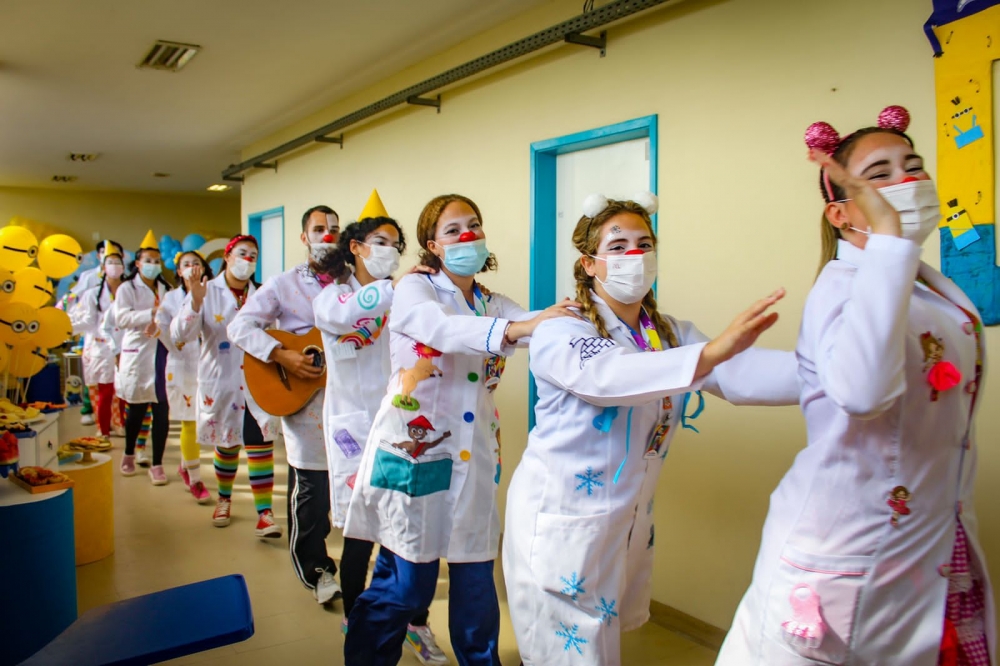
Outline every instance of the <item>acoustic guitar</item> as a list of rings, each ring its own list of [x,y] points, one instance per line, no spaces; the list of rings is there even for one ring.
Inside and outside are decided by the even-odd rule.
[[[264,331],[280,342],[283,349],[297,351],[312,358],[313,367],[324,368],[324,373],[315,379],[301,379],[289,373],[276,362],[263,362],[249,354],[244,354],[244,370],[246,385],[255,402],[267,413],[280,417],[289,416],[301,411],[317,392],[325,388],[326,378],[326,361],[322,344],[321,332],[315,328],[301,335],[273,329]]]

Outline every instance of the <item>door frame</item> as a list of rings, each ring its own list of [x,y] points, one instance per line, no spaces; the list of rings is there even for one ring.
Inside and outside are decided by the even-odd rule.
[[[277,207],[254,213],[249,214],[247,227],[249,235],[253,236],[257,241],[259,248],[262,248],[262,223],[263,219],[277,215],[281,216],[282,239],[281,250],[281,262],[282,272],[285,268],[285,225],[284,206]],[[262,261],[258,261],[254,278],[256,282],[261,283]]]
[[[617,123],[541,141],[533,142],[530,147],[530,199],[529,294],[531,310],[541,309],[556,302],[556,274],[554,256],[556,246],[556,185],[556,158],[560,155],[641,138],[649,138],[649,190],[656,195],[658,188],[658,114],[653,114]],[[534,426],[534,406],[537,398],[534,378],[529,374],[529,432]],[[651,216],[654,232],[657,227],[657,214]]]

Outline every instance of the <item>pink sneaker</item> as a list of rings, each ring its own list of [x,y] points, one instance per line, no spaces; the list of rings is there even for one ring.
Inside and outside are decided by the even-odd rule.
[[[183,466],[183,462],[178,469],[178,473],[183,481],[186,488],[190,488],[191,486],[190,477],[187,469]]]
[[[135,455],[123,455],[120,467],[120,471],[123,476],[130,477],[136,474]]]
[[[199,504],[205,504],[210,503],[212,499],[211,495],[202,482],[198,481],[190,486],[190,492]]]
[[[162,465],[157,465],[149,467],[148,474],[153,486],[163,486],[168,484],[167,476]]]

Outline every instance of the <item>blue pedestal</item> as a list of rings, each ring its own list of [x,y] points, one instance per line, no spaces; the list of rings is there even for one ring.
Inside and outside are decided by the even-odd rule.
[[[77,619],[77,598],[72,489],[32,495],[7,480],[0,480],[0,525],[4,526],[4,537],[0,544],[0,627],[4,627],[4,639],[0,649],[0,666],[18,664],[47,644]]]

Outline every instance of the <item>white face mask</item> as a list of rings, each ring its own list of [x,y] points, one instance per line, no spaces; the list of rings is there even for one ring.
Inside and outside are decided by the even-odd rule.
[[[230,266],[230,270],[235,278],[239,280],[248,280],[254,275],[256,267],[256,261],[250,261],[239,258],[237,258],[235,262]]]
[[[190,279],[193,272],[194,268],[193,266],[187,266],[180,269],[179,275],[185,280]]]
[[[655,251],[650,251],[640,254],[635,254],[604,256],[593,256],[593,258],[607,263],[607,273],[605,282],[595,277],[602,285],[609,296],[621,303],[630,304],[641,301],[650,290],[657,277],[657,260]]]
[[[929,180],[918,180],[882,188],[878,191],[900,214],[902,230],[902,237],[912,241],[918,245],[922,245],[938,225],[941,219],[940,204],[934,183]]]
[[[400,261],[400,252],[394,247],[361,243],[369,247],[370,253],[368,257],[361,257],[365,267],[371,276],[377,279],[385,279],[398,269]]]

